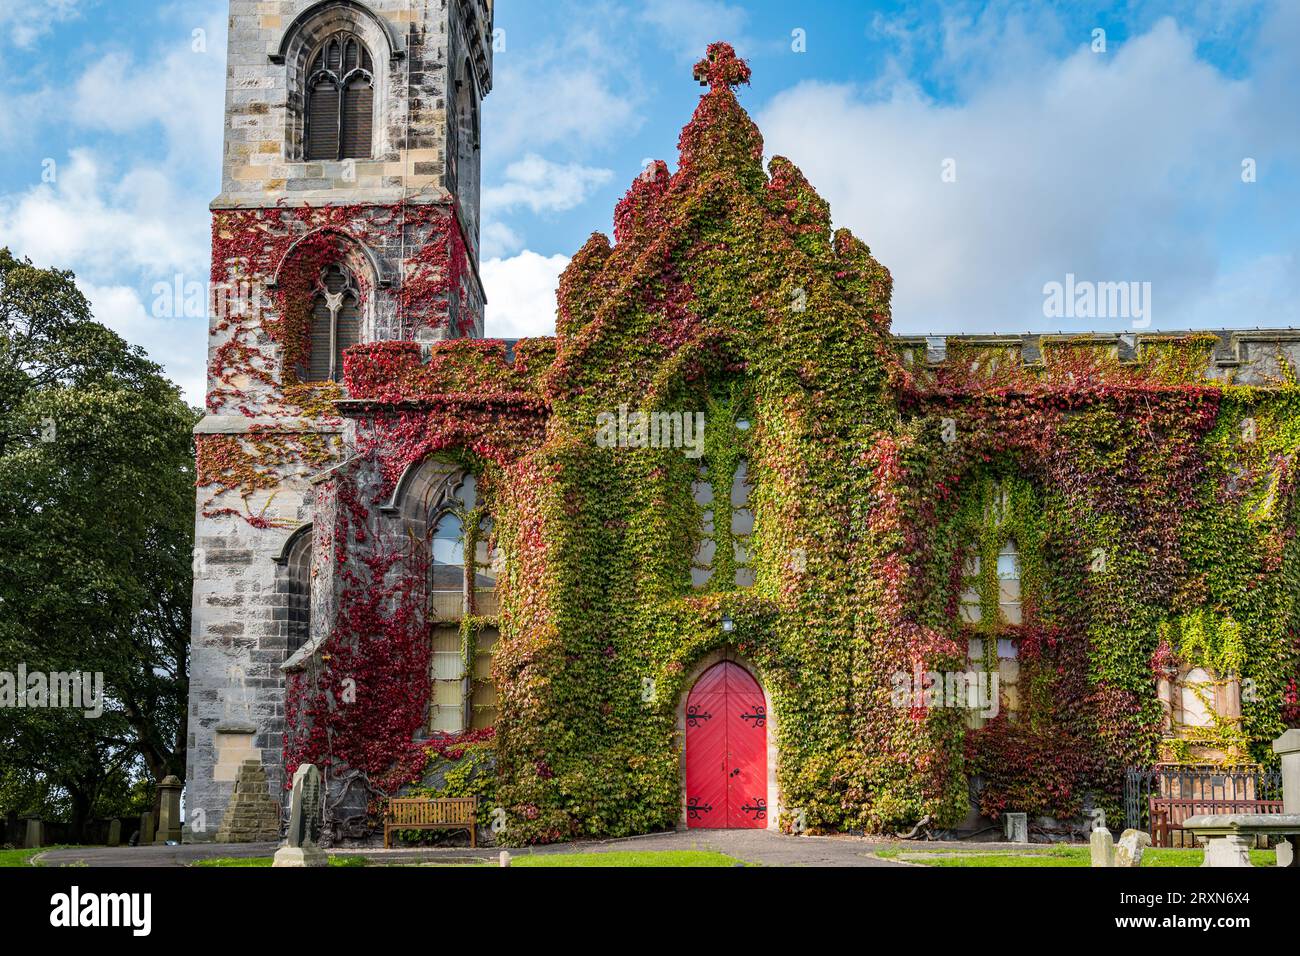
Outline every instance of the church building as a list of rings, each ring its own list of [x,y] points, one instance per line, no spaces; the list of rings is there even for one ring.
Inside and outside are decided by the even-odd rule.
[[[657,162],[637,176],[615,211],[613,237],[593,233],[560,279],[555,336],[508,342],[483,338],[485,297],[479,274],[480,105],[492,88],[492,0],[231,0],[223,191],[214,202],[207,414],[199,428],[186,840],[212,839],[245,760],[260,760],[278,798],[297,765],[315,763],[324,775],[328,835],[364,839],[390,796],[477,796],[482,832],[511,845],[679,828],[773,828],[789,833],[975,831],[1014,811],[1061,833],[1097,812],[1122,820],[1126,773],[1158,767],[1268,767],[1271,741],[1300,720],[1300,545],[1296,540],[1296,455],[1300,445],[1300,334],[1284,331],[904,337],[891,333],[891,275],[785,157],[764,158],[763,138],[736,98],[751,72],[727,43],[713,43],[693,72],[704,93],[680,138],[676,168]]]

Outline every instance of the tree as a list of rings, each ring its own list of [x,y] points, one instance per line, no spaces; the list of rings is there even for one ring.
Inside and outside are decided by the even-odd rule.
[[[21,781],[35,774],[67,797],[75,836],[107,787],[121,793],[124,780],[143,766],[154,780],[184,774],[194,479],[192,429],[198,416],[145,353],[95,321],[70,272],[37,269],[0,248],[0,674],[24,664],[29,672],[103,674],[103,716],[87,718],[79,709],[0,709],[0,772]]]

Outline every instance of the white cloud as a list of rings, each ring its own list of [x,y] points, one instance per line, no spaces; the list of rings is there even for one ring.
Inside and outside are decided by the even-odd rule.
[[[170,158],[179,171],[188,172],[198,158],[198,167],[211,167],[214,177],[221,157],[224,129],[225,29],[218,17],[206,22],[207,45],[203,53],[193,50],[190,34],[179,35],[156,50],[158,55],[140,64],[122,52],[111,52],[95,60],[79,77],[72,92],[71,117],[82,128],[118,134],[137,133],[155,125],[162,127],[165,138],[153,143],[162,155],[152,157],[156,163]]]
[[[1202,303],[1238,282],[1220,274],[1221,233],[1237,208],[1253,199],[1240,179],[1240,161],[1259,145],[1249,117],[1269,110],[1286,85],[1273,81],[1270,88],[1227,77],[1197,57],[1195,40],[1167,19],[1098,57],[1084,47],[1061,61],[1004,59],[996,72],[974,67],[964,75],[963,97],[955,104],[934,102],[904,80],[865,90],[843,85],[803,84],[775,98],[758,118],[770,151],[791,157],[829,201],[838,223],[853,228],[895,276],[894,325],[899,331],[1056,330],[1042,313],[1043,285],[1071,274],[1095,281],[1151,281],[1156,327],[1179,328]],[[1296,158],[1295,125],[1272,159]],[[957,182],[942,182],[940,172],[945,159],[956,161]],[[964,47],[949,58],[957,70],[971,52]],[[1105,329],[1127,325],[1097,320],[1080,323]],[[1275,314],[1252,325],[1285,319]],[[1292,89],[1299,78],[1292,59]],[[1287,181],[1271,188],[1295,190]]]
[[[190,318],[156,319],[143,302],[137,289],[124,286],[101,286],[79,281],[78,285],[90,302],[95,319],[115,331],[130,343],[144,347],[152,360],[164,366],[165,375],[181,387],[186,402],[199,407],[203,407],[206,391],[207,327],[203,320]]]
[[[584,166],[576,163],[562,164],[551,162],[534,153],[530,153],[506,167],[505,180],[502,184],[485,190],[483,197],[484,216],[525,206],[535,214],[567,211],[583,203],[594,189],[610,181],[613,175],[611,170]]]
[[[58,168],[56,182],[39,184],[21,195],[0,197],[0,243],[42,265],[69,268],[92,279],[136,273],[151,281],[177,271],[204,274],[208,251],[207,215],[203,203],[192,196],[178,193],[170,173],[164,168],[141,166],[130,169],[116,181],[102,160],[89,150],[78,149]]]
[[[508,157],[526,149],[565,148],[575,153],[611,142],[615,136],[636,131],[643,121],[639,108],[645,97],[636,67],[634,32],[621,23],[620,10],[606,6],[598,10],[584,3],[581,17],[575,17],[566,31],[549,42],[529,48],[515,41],[493,59],[495,76],[492,95],[484,102],[485,154]]]
[[[56,23],[68,20],[78,15],[81,0],[0,0],[0,30],[5,31],[16,46],[24,48],[32,46],[36,40],[50,32]]]
[[[526,250],[513,257],[489,259],[483,263],[481,271],[488,298],[486,333],[488,337],[509,339],[553,335],[555,331],[556,297],[560,275],[569,263],[569,258],[559,254],[548,257]]]

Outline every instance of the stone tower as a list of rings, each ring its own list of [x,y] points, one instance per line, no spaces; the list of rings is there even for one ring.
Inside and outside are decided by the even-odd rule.
[[[353,439],[336,403],[349,400],[343,373],[348,347],[382,341],[429,342],[482,335],[485,298],[479,277],[480,105],[492,85],[493,0],[231,0],[222,189],[213,205],[213,245],[207,415],[196,430],[199,463],[186,798],[186,840],[212,839],[244,761],[261,759],[274,794],[281,792],[286,666],[306,652],[324,618],[311,609],[329,596],[312,592],[313,481],[350,456]]]

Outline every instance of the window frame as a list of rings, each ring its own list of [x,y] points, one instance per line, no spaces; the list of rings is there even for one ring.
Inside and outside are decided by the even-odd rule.
[[[307,59],[306,79],[303,84],[302,117],[303,122],[302,157],[304,162],[322,162],[373,159],[376,153],[375,134],[375,108],[379,98],[373,55],[362,37],[354,30],[345,29],[333,32],[319,43]],[[312,130],[312,101],[319,83],[324,80],[331,82],[337,92],[337,112],[334,126],[336,145],[334,157],[313,156],[311,152]],[[365,154],[360,156],[346,156],[347,90],[359,80],[367,83],[371,92],[369,144]],[[340,43],[338,70],[331,68],[327,51],[332,43]],[[357,65],[349,70],[346,65],[348,43],[356,43],[358,50]]]

